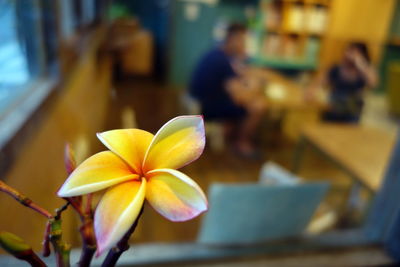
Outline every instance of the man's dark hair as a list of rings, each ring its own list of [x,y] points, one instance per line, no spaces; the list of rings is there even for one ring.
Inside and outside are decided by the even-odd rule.
[[[233,23],[229,25],[226,32],[226,39],[227,39],[236,34],[241,33],[245,33],[247,31],[247,27],[244,25],[240,23]]]

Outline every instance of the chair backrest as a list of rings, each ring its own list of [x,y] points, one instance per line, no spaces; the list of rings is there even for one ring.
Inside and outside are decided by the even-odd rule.
[[[181,103],[185,110],[186,115],[187,114],[194,115],[201,114],[201,107],[200,103],[187,92],[186,92],[182,94],[180,98]]]
[[[210,189],[209,194],[209,200],[210,208],[203,219],[201,229],[198,238],[198,242],[207,244],[226,245],[236,245],[249,244],[291,237],[301,234],[308,224],[316,209],[325,195],[329,186],[328,183],[306,183],[297,185],[275,185],[249,184],[213,184]]]
[[[264,163],[261,169],[259,177],[259,182],[265,184],[270,184],[291,185],[296,185],[300,183],[301,182],[301,178],[295,175],[282,167],[276,163],[271,161],[267,161],[269,162]]]

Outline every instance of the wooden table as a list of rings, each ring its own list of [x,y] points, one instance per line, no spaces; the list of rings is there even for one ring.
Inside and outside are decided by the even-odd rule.
[[[268,113],[271,117],[279,118],[281,122],[281,128],[286,137],[293,141],[297,141],[300,135],[300,131],[304,123],[315,123],[319,121],[321,113],[327,108],[328,104],[327,97],[323,90],[320,90],[320,92],[313,101],[306,100],[304,93],[305,89],[299,84],[293,81],[287,77],[271,70],[263,69],[254,67],[249,69],[247,73],[248,77],[258,79],[260,82],[262,92],[266,98]]]
[[[263,86],[264,86],[263,90],[267,100],[269,109],[283,111],[305,109],[312,109],[320,111],[327,106],[326,96],[321,95],[312,101],[307,101],[304,96],[304,89],[302,86],[286,77],[274,71],[255,67],[249,69],[248,74],[251,77],[260,79]]]
[[[377,192],[385,175],[386,167],[389,161],[395,142],[395,133],[387,132],[379,129],[358,125],[328,124],[317,124],[308,126],[303,128],[299,145],[294,164],[294,172],[299,169],[304,148],[306,144],[313,147],[334,163],[341,169],[352,177],[356,183],[358,183],[372,192]]]

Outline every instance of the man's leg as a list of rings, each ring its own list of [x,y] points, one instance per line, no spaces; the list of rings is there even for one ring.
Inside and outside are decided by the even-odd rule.
[[[247,115],[244,119],[241,126],[239,133],[237,144],[239,151],[245,155],[250,155],[254,153],[255,149],[252,140],[257,129],[265,113],[266,109],[266,102],[262,99],[257,99],[252,104],[247,107]]]

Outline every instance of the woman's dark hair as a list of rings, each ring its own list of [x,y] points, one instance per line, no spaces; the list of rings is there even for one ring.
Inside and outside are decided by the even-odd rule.
[[[361,42],[353,42],[348,45],[348,48],[357,49],[368,63],[371,63],[371,60],[368,48],[366,44]]]

